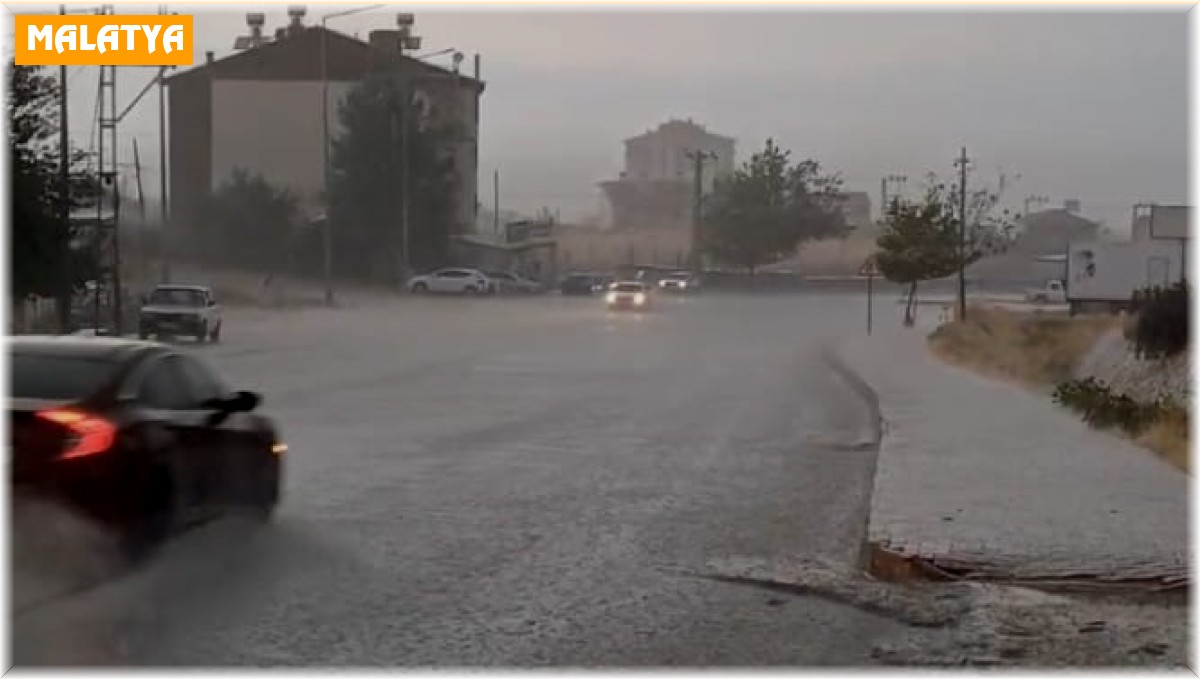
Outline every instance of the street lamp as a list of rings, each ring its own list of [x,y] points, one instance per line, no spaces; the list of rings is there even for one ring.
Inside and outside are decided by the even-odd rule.
[[[329,211],[330,190],[329,127],[328,104],[327,39],[328,33],[326,24],[331,19],[357,14],[381,8],[383,3],[326,14],[321,19],[320,50],[320,75],[322,87],[322,138],[323,160],[323,187],[325,204],[324,227],[324,259],[325,303],[332,306],[334,302],[332,227]]]

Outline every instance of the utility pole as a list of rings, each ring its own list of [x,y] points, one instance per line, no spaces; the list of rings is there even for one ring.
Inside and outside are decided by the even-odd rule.
[[[960,168],[959,206],[958,289],[959,322],[966,320],[966,301],[965,278],[966,254],[966,184],[968,161],[965,145],[961,150],[960,158],[955,163]]]
[[[112,330],[120,336],[122,328],[122,293],[120,263],[120,244],[119,223],[120,195],[118,183],[118,163],[117,126],[122,116],[118,115],[116,96],[116,66],[100,66],[98,86],[98,175],[100,179],[100,189],[97,204],[97,266],[100,272],[97,278],[95,311],[96,315],[95,321],[97,332],[100,327],[100,293],[106,280],[103,274],[107,271],[111,283],[110,300],[113,316]],[[111,225],[106,229],[104,222],[104,185],[112,186],[112,208]],[[102,15],[113,15],[114,11],[113,5],[103,5],[98,12]],[[106,145],[111,151],[111,158],[105,154]]]
[[[334,302],[332,238],[330,212],[330,183],[329,126],[328,101],[329,95],[327,65],[328,58],[326,22],[331,16],[324,16],[321,21],[319,58],[320,62],[320,77],[322,85],[322,139],[323,167],[322,182],[325,206],[323,228],[323,264],[325,305],[333,306]]]
[[[401,194],[402,198],[401,213],[402,265],[405,282],[411,267],[410,246],[410,224],[411,200],[409,184],[409,167],[410,163],[409,130],[415,109],[413,96],[414,90],[412,80],[404,74],[405,49],[420,49],[421,38],[412,34],[412,29],[415,19],[411,13],[399,13],[396,20],[399,28],[398,57],[392,67],[396,75],[401,77],[402,117],[400,121],[401,153]]]
[[[67,67],[63,64],[59,70],[59,114],[60,118],[59,131],[59,204],[61,261],[58,303],[58,316],[60,333],[65,334],[70,333],[70,315],[73,290],[71,265],[72,261],[72,237],[70,225],[70,163],[68,105]],[[60,14],[66,15],[66,5],[60,5]]]
[[[159,106],[160,207],[159,253],[161,268],[160,277],[162,282],[171,282],[170,261],[171,251],[169,239],[168,184],[168,170],[165,101],[165,74],[168,67],[161,67],[159,74],[158,84]],[[161,5],[160,14],[168,14],[167,5]]]
[[[403,202],[403,208],[401,225],[402,237],[402,261],[403,265],[402,284],[407,281],[412,269],[410,226],[411,196],[409,159],[410,143],[410,119],[413,109],[406,92],[406,103],[403,115],[400,121],[400,129],[402,160],[401,167],[401,191]]]
[[[407,281],[411,265],[410,251],[409,220],[409,191],[408,163],[399,161],[397,150],[397,141],[400,146],[399,156],[406,159],[408,151],[408,113],[406,109],[402,119],[397,110],[392,110],[390,117],[390,142],[391,164],[393,168],[399,166],[400,176],[400,189],[399,193],[401,218],[401,250],[399,259],[401,263],[400,281],[402,286]]]
[[[714,152],[698,151],[686,152],[686,157],[693,161],[694,167],[693,202],[692,229],[691,266],[692,272],[697,276],[701,275],[702,263],[701,231],[702,217],[703,185],[703,168],[705,160],[714,160],[718,157]]]
[[[137,198],[139,206],[140,215],[143,221],[145,220],[145,206],[143,190],[141,178],[140,157],[138,148],[137,139],[133,137],[132,141],[134,158],[135,176],[135,184],[137,192]]]
[[[496,167],[493,174],[493,227],[494,233],[498,238],[500,234],[499,179],[499,171]]]
[[[149,250],[146,246],[146,214],[143,187],[141,177],[140,155],[136,136],[132,140],[134,158],[135,182],[140,219],[140,234],[138,248],[139,253],[138,264],[138,280],[143,281],[148,278],[147,274],[150,268],[148,260],[150,255]]]

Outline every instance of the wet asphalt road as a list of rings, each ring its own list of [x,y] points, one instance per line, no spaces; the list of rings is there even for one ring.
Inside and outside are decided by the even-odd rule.
[[[291,445],[284,502],[274,524],[262,528],[229,521],[187,534],[139,571],[21,614],[14,622],[16,660],[183,665],[662,665],[865,664],[873,643],[895,632],[897,623],[822,599],[794,597],[695,577],[729,559],[814,560],[849,565],[856,557],[865,523],[874,451],[858,447],[870,431],[866,407],[820,358],[821,342],[859,329],[863,309],[857,296],[711,297],[666,300],[656,314],[608,316],[596,300],[405,300],[377,308],[230,314],[222,346],[194,348],[228,376],[233,386],[260,390]]]

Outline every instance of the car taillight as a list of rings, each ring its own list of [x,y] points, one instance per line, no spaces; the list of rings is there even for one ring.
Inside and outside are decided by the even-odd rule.
[[[110,449],[115,441],[116,433],[115,425],[101,417],[70,409],[54,409],[37,413],[39,418],[67,427],[71,435],[58,459],[73,459],[104,452]]]

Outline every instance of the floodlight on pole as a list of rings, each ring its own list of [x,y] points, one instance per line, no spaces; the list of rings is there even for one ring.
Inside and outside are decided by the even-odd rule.
[[[322,113],[323,189],[325,202],[328,207],[330,181],[328,87],[328,54],[327,41],[328,31],[326,25],[330,19],[357,14],[382,8],[385,4],[376,4],[363,7],[350,9],[323,15],[321,19],[320,44],[320,72],[322,88],[322,97],[321,101]],[[333,253],[332,227],[329,212],[326,206],[323,232],[323,249],[325,289],[325,303],[332,306],[334,302],[333,265]]]

